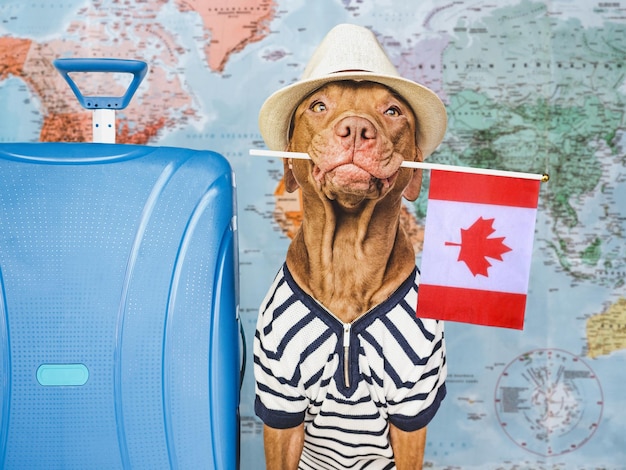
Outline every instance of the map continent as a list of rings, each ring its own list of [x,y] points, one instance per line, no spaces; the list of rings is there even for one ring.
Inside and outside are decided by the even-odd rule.
[[[9,37],[0,37],[0,79],[11,75],[21,77],[41,102],[43,118],[39,140],[44,141],[91,141],[91,113],[81,108],[65,82],[52,66],[53,59],[64,57],[94,57],[121,58],[121,50],[125,58],[139,58],[161,66],[151,68],[146,81],[149,88],[136,96],[131,106],[119,119],[117,141],[121,143],[146,144],[165,131],[178,128],[199,119],[193,100],[181,77],[173,73],[179,65],[185,49],[175,35],[158,22],[158,17],[167,2],[155,1],[142,3],[144,9],[139,16],[119,3],[95,2],[89,7],[81,8],[76,15],[83,19],[70,22],[61,39],[56,39],[43,43]],[[221,73],[229,57],[244,48],[248,43],[261,40],[267,32],[267,23],[271,18],[274,10],[272,1],[211,2],[179,0],[175,3],[182,13],[195,12],[201,16],[204,34],[201,40],[206,43],[205,58],[211,69]],[[112,82],[103,76],[93,76],[81,79],[92,91],[90,95],[104,94],[121,97],[127,84]],[[96,48],[88,38],[98,38]]]
[[[223,72],[231,54],[239,52],[249,44],[261,40],[267,35],[270,23],[273,18],[276,7],[274,0],[246,0],[230,1],[226,0],[208,2],[201,0],[176,0],[180,11],[193,11],[199,14],[202,19],[204,27],[207,33],[202,39],[206,42],[205,51],[206,59],[211,69],[217,72]]]
[[[587,322],[586,326],[588,342],[588,356],[591,358],[596,358],[614,353],[626,349],[626,297],[622,297],[617,301],[611,305],[604,311],[591,317]]]

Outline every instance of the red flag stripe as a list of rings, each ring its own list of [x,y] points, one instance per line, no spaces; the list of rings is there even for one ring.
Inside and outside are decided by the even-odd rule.
[[[432,318],[443,320],[463,322],[481,325],[518,329],[523,329],[526,295],[522,294],[508,293],[470,289],[421,284],[418,289],[418,303],[417,316],[423,318]]]
[[[455,172],[451,171],[432,170],[429,194],[429,199],[510,206],[529,208],[537,208],[540,181],[527,179],[488,175]]]

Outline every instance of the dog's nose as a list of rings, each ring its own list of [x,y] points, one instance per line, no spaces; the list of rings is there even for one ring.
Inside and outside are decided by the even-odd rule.
[[[336,125],[335,132],[337,136],[350,145],[354,145],[358,147],[359,145],[376,139],[377,134],[376,127],[366,118],[355,116],[350,116],[340,120]]]

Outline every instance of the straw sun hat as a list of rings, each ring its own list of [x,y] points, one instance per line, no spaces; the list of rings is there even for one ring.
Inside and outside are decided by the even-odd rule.
[[[340,24],[332,29],[314,52],[299,81],[277,91],[264,102],[259,113],[259,125],[261,134],[268,148],[281,151],[287,148],[291,121],[294,111],[301,101],[317,89],[330,82],[345,80],[370,81],[385,85],[400,95],[410,106],[415,114],[418,124],[417,137],[418,144],[425,158],[433,152],[442,141],[446,128],[447,118],[444,105],[434,92],[422,85],[401,77],[373,33],[367,29],[353,24]]]

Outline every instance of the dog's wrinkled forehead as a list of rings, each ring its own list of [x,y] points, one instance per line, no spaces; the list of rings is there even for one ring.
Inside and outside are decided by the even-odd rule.
[[[339,80],[327,83],[315,89],[306,95],[300,102],[296,103],[292,111],[288,132],[288,140],[292,139],[294,127],[294,122],[296,111],[301,104],[309,99],[313,95],[330,86],[343,85],[354,87],[357,86],[369,86],[373,85],[387,89],[391,93],[393,97],[401,101],[412,114],[415,122],[416,132],[418,135],[418,126],[419,124],[412,108],[408,103],[401,95],[391,88],[378,82],[363,80]]]

